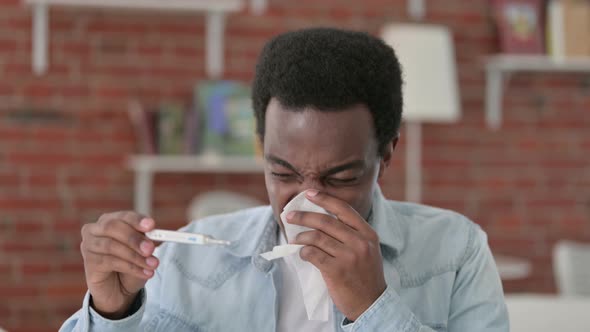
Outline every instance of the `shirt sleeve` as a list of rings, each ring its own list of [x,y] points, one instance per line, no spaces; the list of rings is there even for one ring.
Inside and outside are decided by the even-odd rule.
[[[84,298],[82,308],[64,322],[59,332],[104,332],[127,331],[131,332],[138,331],[144,331],[143,325],[145,322],[146,318],[154,314],[154,310],[157,310],[158,296],[158,292],[156,291],[161,283],[161,273],[155,273],[153,278],[149,280],[139,294],[140,300],[137,310],[127,317],[117,320],[107,319],[94,310],[90,304],[91,296],[88,291]],[[162,251],[157,247],[155,255],[161,256]],[[164,269],[164,264],[160,264],[159,269]]]
[[[82,308],[66,321],[59,330],[59,332],[83,332],[102,331],[106,332],[113,331],[138,331],[145,310],[147,297],[145,289],[142,289],[138,295],[140,298],[140,304],[139,309],[129,316],[118,320],[112,320],[103,317],[90,306],[90,294],[88,291],[84,298]]]
[[[464,262],[458,271],[452,294],[450,315],[448,325],[448,331],[476,331],[499,332],[509,331],[509,320],[501,282],[496,265],[487,242],[487,235],[475,224],[471,231],[469,243]]]
[[[479,227],[474,225],[471,229],[463,261],[460,265],[453,287],[447,331],[451,332],[474,331],[497,332],[509,332],[508,315],[504,300],[501,282],[492,256],[487,243],[487,238],[485,234]],[[396,332],[424,332],[435,331],[422,323],[402,301],[398,294],[388,286],[385,291],[356,321],[351,323],[345,320],[341,323],[341,328],[347,332],[367,332],[371,331]]]

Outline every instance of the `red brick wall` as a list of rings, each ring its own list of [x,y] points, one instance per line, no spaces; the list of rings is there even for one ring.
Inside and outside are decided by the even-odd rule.
[[[51,10],[50,71],[40,78],[30,73],[31,13],[17,0],[0,0],[0,325],[13,331],[53,331],[80,306],[85,287],[82,260],[78,250],[81,224],[95,221],[102,212],[132,208],[132,174],[122,166],[125,157],[136,150],[133,135],[124,110],[129,97],[137,96],[147,103],[163,100],[189,100],[194,82],[203,77],[203,18],[198,15],[63,9]],[[590,115],[590,77],[581,75],[517,74],[506,89],[504,126],[498,132],[489,131],[484,125],[484,86],[483,57],[498,50],[486,0],[428,1],[428,22],[447,24],[453,29],[457,49],[464,119],[457,125],[426,125],[424,129],[424,194],[426,203],[461,211],[484,227],[495,252],[524,257],[534,261],[533,277],[522,281],[505,283],[506,291],[554,292],[551,262],[551,247],[558,238],[590,240]],[[246,12],[230,16],[226,42],[226,77],[248,81],[252,79],[254,61],[265,40],[280,31],[315,25],[327,25],[361,29],[376,33],[385,22],[406,20],[405,0],[294,1],[272,0],[265,16],[255,18]],[[218,175],[163,175],[156,177],[155,218],[162,227],[176,227],[184,223],[185,206],[195,194],[213,188],[233,189],[266,200],[262,176]],[[403,200],[404,148],[403,140],[382,188],[388,197]]]

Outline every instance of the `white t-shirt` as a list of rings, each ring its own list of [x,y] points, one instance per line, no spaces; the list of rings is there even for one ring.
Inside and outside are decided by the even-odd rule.
[[[320,321],[308,320],[300,286],[294,267],[289,264],[283,259],[278,259],[279,268],[281,272],[282,280],[282,288],[278,290],[279,298],[279,314],[277,328],[278,332],[312,331],[317,332],[334,332],[334,321],[333,312],[330,310],[328,321]],[[280,245],[288,244],[283,234],[279,231],[279,239]]]

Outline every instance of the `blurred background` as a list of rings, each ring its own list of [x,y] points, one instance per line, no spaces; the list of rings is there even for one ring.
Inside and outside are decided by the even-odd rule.
[[[0,327],[10,331],[54,331],[81,306],[86,287],[79,246],[81,225],[95,221],[104,212],[133,209],[151,214],[161,228],[175,229],[200,216],[268,202],[253,132],[254,124],[248,97],[257,55],[266,41],[278,33],[305,27],[324,26],[358,29],[381,37],[392,23],[430,24],[449,37],[440,50],[450,56],[439,79],[455,93],[449,102],[453,121],[416,117],[403,129],[393,163],[380,185],[388,199],[410,199],[463,213],[484,228],[497,261],[514,318],[521,308],[545,307],[545,303],[563,303],[550,312],[588,312],[590,304],[583,296],[559,302],[563,294],[590,295],[590,272],[581,270],[590,266],[590,133],[590,8],[589,1],[383,0],[251,0],[184,0],[168,1],[130,0],[0,0]],[[418,85],[441,73],[430,72],[404,78]],[[422,87],[423,100],[437,92]],[[528,313],[529,321],[544,316]]]

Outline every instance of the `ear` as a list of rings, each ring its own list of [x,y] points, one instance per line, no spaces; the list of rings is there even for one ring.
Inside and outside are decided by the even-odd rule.
[[[255,141],[255,155],[259,156],[263,156],[264,154],[264,143],[262,135],[258,134],[256,134]]]
[[[399,135],[398,135],[393,138],[391,142],[386,145],[382,155],[379,168],[378,179],[380,179],[384,173],[387,168],[388,168],[392,158],[393,152],[394,151],[396,146],[399,139]]]

